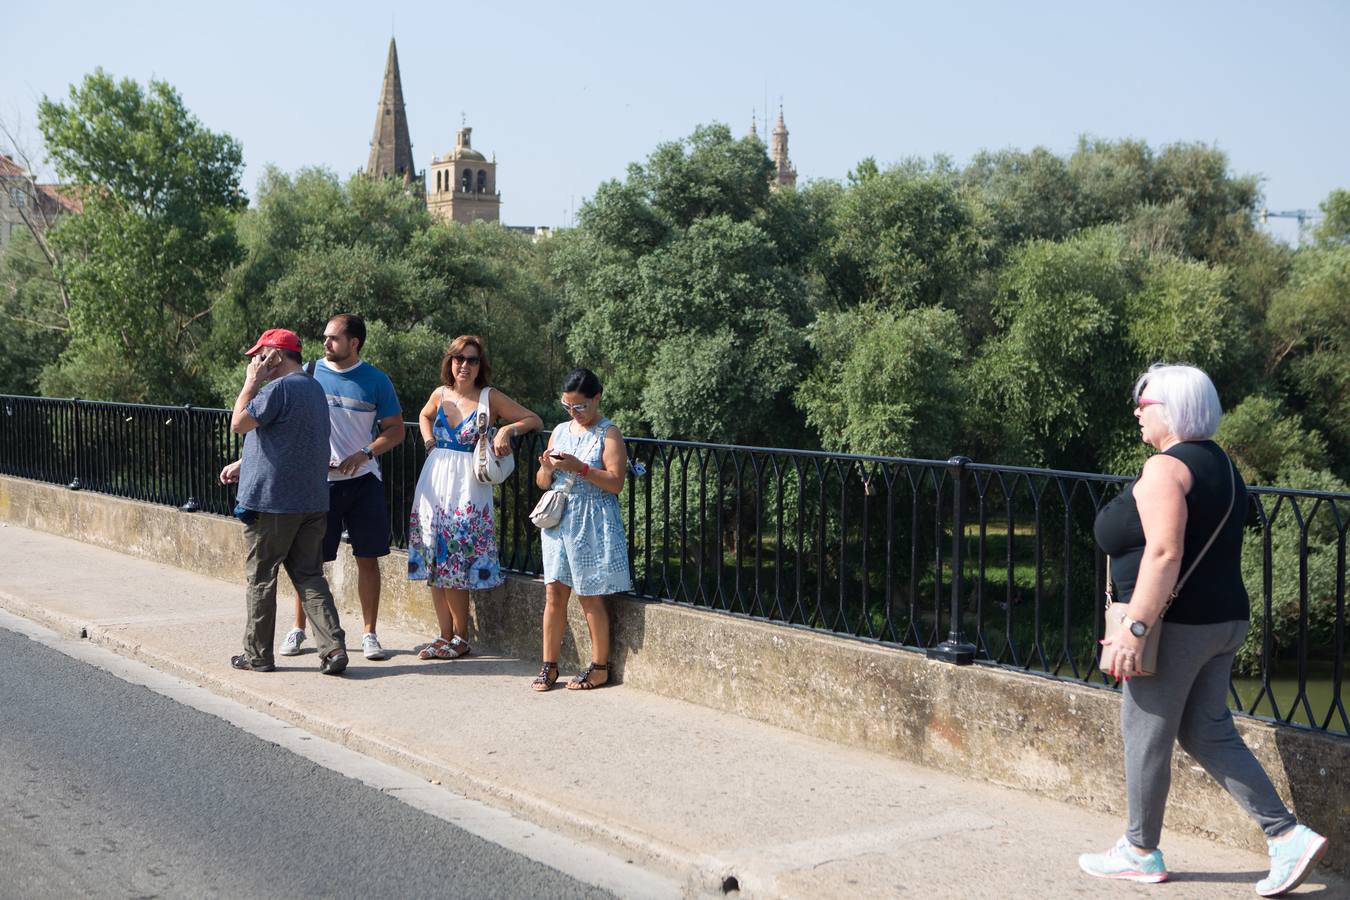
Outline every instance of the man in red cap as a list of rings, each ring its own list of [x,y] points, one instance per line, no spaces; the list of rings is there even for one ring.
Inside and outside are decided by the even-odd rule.
[[[245,436],[240,460],[226,466],[219,475],[222,483],[239,483],[237,504],[245,524],[247,592],[247,615],[243,653],[230,659],[235,669],[270,672],[275,666],[273,653],[278,568],[283,565],[300,593],[320,652],[320,672],[339,675],[348,665],[344,634],[322,566],[323,545],[328,511],[329,414],[323,387],[303,372],[300,339],[288,329],[268,329],[246,355],[252,358],[231,416],[231,431]]]

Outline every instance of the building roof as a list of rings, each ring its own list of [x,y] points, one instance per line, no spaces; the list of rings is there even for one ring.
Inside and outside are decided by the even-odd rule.
[[[20,166],[9,156],[5,154],[0,154],[0,177],[23,177],[27,175],[27,171]]]
[[[78,213],[83,212],[83,204],[78,189],[67,185],[51,184],[40,184],[36,187],[48,200],[57,205],[65,212]]]
[[[446,155],[445,160],[465,160],[486,161],[486,157],[471,146],[471,139],[472,127],[464,126],[456,131],[456,147]]]

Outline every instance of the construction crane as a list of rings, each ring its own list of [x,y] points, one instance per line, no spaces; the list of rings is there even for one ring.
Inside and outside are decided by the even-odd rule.
[[[1318,210],[1301,209],[1288,211],[1272,211],[1267,208],[1262,208],[1259,212],[1259,219],[1261,224],[1266,225],[1270,218],[1287,218],[1296,220],[1298,229],[1298,240],[1300,247],[1304,240],[1304,235],[1307,228],[1312,221],[1322,217],[1323,213]]]

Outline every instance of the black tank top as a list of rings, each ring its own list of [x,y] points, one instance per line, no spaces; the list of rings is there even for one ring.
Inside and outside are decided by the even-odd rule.
[[[1187,511],[1183,557],[1178,577],[1185,574],[1213,534],[1228,507],[1230,491],[1236,490],[1232,510],[1222,532],[1209,548],[1165,616],[1166,621],[1182,624],[1209,624],[1249,619],[1249,598],[1241,576],[1241,548],[1248,503],[1244,479],[1215,442],[1206,440],[1177,443],[1165,453],[1182,461],[1192,473],[1193,485],[1186,497]],[[1098,544],[1111,558],[1111,574],[1118,602],[1129,602],[1137,579],[1145,541],[1131,483],[1098,513],[1093,530]]]

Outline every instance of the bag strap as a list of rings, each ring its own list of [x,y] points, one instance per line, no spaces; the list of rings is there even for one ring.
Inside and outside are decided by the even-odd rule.
[[[485,434],[489,423],[490,409],[489,396],[491,391],[491,387],[483,387],[480,393],[477,412],[477,423],[481,434]]]
[[[1168,605],[1176,598],[1182,588],[1224,528],[1229,518],[1236,500],[1236,487],[1234,471],[1234,465],[1225,454],[1224,459],[1228,466],[1230,478],[1230,496],[1228,506],[1219,524],[1191,565],[1186,572],[1178,581],[1172,592]]]
[[[1236,496],[1236,486],[1232,463],[1225,454],[1225,460],[1228,464],[1230,479],[1230,496],[1228,508],[1217,527],[1184,575],[1177,582],[1159,616],[1159,621],[1164,617],[1186,582],[1224,528],[1235,504]],[[1111,558],[1109,553],[1106,557],[1106,604],[1108,608],[1115,600],[1114,587],[1111,578]]]
[[[570,494],[572,488],[578,477],[578,473],[571,473],[569,477],[562,488],[558,489],[565,494]],[[590,431],[592,442],[586,447],[586,455],[588,455],[593,445],[599,441],[599,437],[594,429]]]

